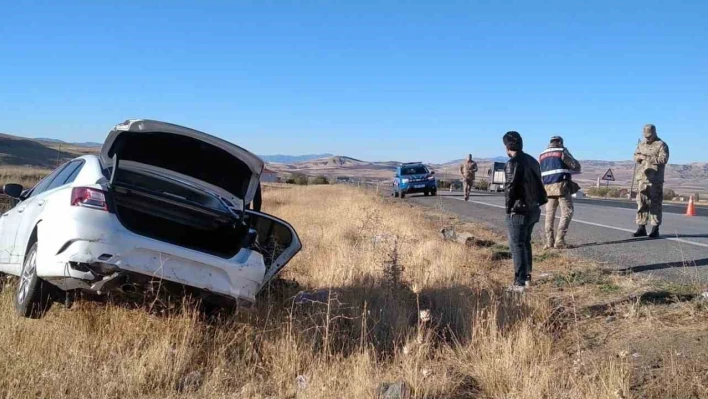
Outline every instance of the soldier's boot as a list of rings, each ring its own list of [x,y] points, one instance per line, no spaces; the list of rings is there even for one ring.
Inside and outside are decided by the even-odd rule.
[[[647,235],[646,226],[644,225],[639,225],[638,229],[637,230],[633,235],[633,237],[646,237]]]
[[[554,246],[555,241],[554,238],[554,233],[552,232],[547,232],[546,235],[546,239],[545,244],[543,248],[545,250],[549,250],[553,248]]]
[[[651,233],[649,235],[650,238],[658,238],[660,237],[659,226],[653,226],[652,229]]]
[[[565,240],[566,231],[559,231],[559,233],[556,239],[554,246],[557,249],[564,249],[568,248],[568,246]]]

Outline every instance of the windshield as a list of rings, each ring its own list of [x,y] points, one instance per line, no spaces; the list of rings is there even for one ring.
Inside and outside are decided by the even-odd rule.
[[[420,166],[402,167],[401,172],[402,175],[410,175],[427,174],[428,172],[426,167],[422,165],[418,165]]]

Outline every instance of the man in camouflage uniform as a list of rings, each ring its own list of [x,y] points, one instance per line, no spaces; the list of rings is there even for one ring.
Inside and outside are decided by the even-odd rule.
[[[477,163],[472,160],[472,156],[473,155],[469,154],[466,160],[461,164],[459,169],[462,177],[464,192],[464,200],[468,202],[471,189],[472,189],[475,177],[475,173],[478,169]]]
[[[552,136],[548,147],[540,156],[540,163],[543,183],[548,197],[546,208],[545,230],[546,240],[545,249],[555,248],[559,249],[567,247],[565,237],[574,213],[572,194],[578,190],[570,175],[581,171],[581,165],[564,146],[563,138],[559,136]],[[556,212],[560,205],[561,214],[557,237],[555,235],[554,228]]]
[[[634,160],[638,165],[635,177],[638,187],[637,200],[638,208],[636,222],[639,226],[633,237],[643,237],[647,236],[646,226],[649,221],[653,227],[649,237],[654,238],[659,237],[659,229],[662,219],[663,185],[664,181],[665,167],[669,160],[669,149],[666,143],[658,138],[655,125],[648,124],[643,127],[644,140],[639,143],[634,155]]]

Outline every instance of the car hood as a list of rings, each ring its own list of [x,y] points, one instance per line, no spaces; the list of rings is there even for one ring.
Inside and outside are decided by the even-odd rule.
[[[198,184],[204,188],[231,200],[240,199],[249,204],[255,196],[264,164],[259,157],[240,147],[221,139],[199,131],[173,124],[151,120],[138,119],[126,121],[115,126],[106,139],[100,153],[100,159],[104,167],[112,167],[117,156],[120,169],[123,161],[129,161],[125,164],[138,167],[145,166],[152,170],[163,170],[173,176],[186,176],[189,182]]]

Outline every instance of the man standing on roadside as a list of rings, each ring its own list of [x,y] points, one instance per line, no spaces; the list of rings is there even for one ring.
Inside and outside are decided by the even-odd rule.
[[[477,163],[472,160],[472,156],[473,155],[469,154],[466,160],[461,164],[459,169],[462,177],[464,193],[464,200],[468,202],[471,189],[472,189],[476,173],[478,169]]]
[[[637,201],[638,207],[636,222],[639,226],[633,237],[643,237],[647,236],[646,225],[650,220],[653,227],[649,237],[658,238],[660,234],[659,230],[662,220],[663,186],[664,181],[665,167],[669,160],[669,147],[657,136],[656,127],[652,124],[646,124],[643,129],[644,140],[639,143],[634,155],[634,159],[638,166],[635,178],[638,185]]]
[[[553,136],[547,149],[541,153],[540,158],[541,175],[548,198],[548,203],[546,207],[545,230],[545,237],[546,241],[544,249],[555,248],[559,249],[567,247],[565,237],[574,212],[572,196],[580,188],[571,180],[571,173],[581,171],[581,165],[564,146],[563,138],[559,136]],[[559,205],[561,209],[561,217],[556,237],[554,230],[556,212]]]
[[[540,220],[541,206],[548,202],[541,176],[540,165],[533,157],[523,152],[523,139],[517,131],[509,131],[502,137],[509,159],[505,166],[505,197],[509,245],[512,253],[515,273],[514,283],[509,289],[514,292],[523,292],[526,286],[530,285],[532,266],[532,254],[531,239],[534,226]]]

